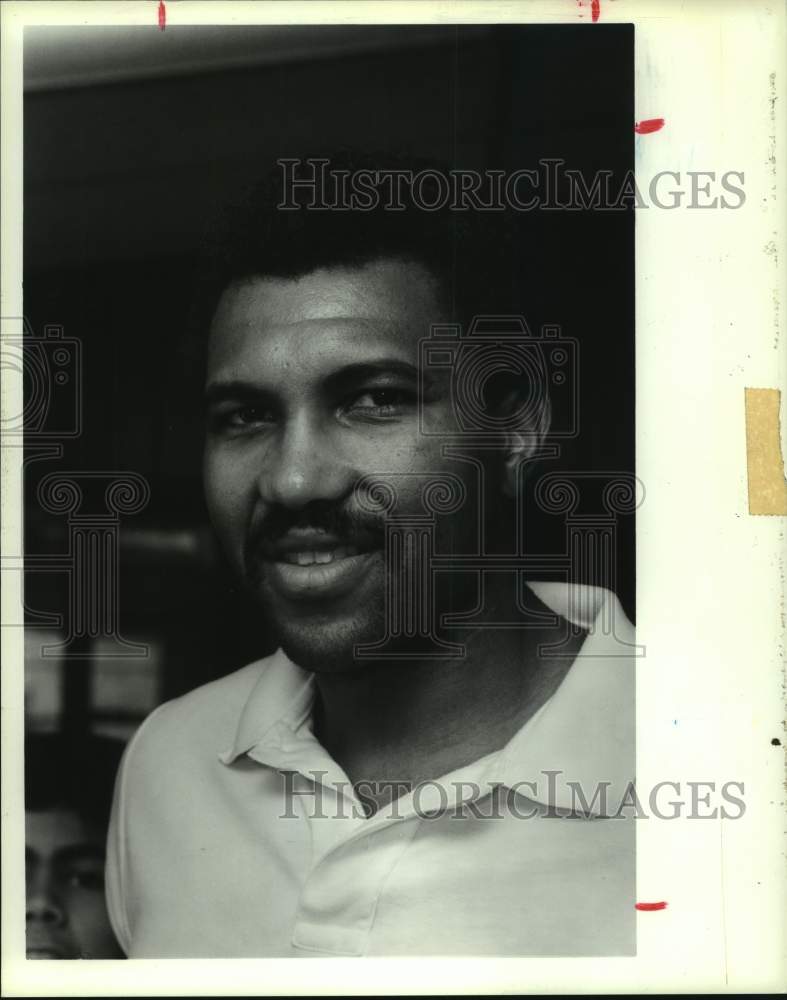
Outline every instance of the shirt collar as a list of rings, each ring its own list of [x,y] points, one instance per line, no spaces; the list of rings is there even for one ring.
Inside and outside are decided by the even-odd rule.
[[[615,595],[596,587],[553,583],[529,583],[532,590],[552,610],[589,630],[587,637],[557,690],[492,760],[487,780],[514,790],[545,806],[571,810],[579,807],[593,815],[609,815],[616,812],[634,777],[634,631]],[[314,676],[291,662],[280,649],[263,663],[261,674],[242,711],[232,747],[220,753],[220,759],[227,765],[267,740],[280,746],[282,732],[293,735],[311,713],[314,696]]]
[[[283,726],[295,732],[311,711],[314,698],[314,675],[297,666],[279,649],[273,655],[262,661],[260,676],[241,712],[233,744],[230,748],[222,751],[219,758],[228,765],[264,740],[273,729]]]

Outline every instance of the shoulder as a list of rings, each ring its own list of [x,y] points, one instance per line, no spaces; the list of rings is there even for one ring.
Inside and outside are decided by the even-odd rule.
[[[252,691],[273,657],[267,657],[246,666],[235,672],[162,704],[147,717],[133,736],[124,754],[124,767],[127,771],[151,773],[170,769],[170,765],[184,758],[193,763],[207,757],[216,759],[221,750],[232,741],[243,709]]]

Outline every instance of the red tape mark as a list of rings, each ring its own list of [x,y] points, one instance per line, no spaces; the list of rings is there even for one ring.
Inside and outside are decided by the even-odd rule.
[[[653,911],[662,910],[667,907],[667,901],[660,901],[658,902],[640,902],[635,904],[635,908],[640,911]]]
[[[665,122],[664,118],[654,118],[635,123],[634,130],[639,134],[647,134],[658,131],[664,126]]]
[[[600,0],[592,0],[591,7],[591,17],[593,23],[597,22],[600,16]]]
[[[158,24],[161,31],[165,30],[166,24],[166,9],[163,0],[159,0],[158,13]]]

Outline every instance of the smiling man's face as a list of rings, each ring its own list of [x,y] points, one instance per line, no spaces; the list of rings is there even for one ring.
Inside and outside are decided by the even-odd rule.
[[[424,514],[422,487],[442,471],[461,476],[466,465],[442,457],[440,437],[423,437],[418,430],[418,343],[441,317],[435,282],[420,264],[393,260],[374,262],[362,267],[318,270],[297,279],[259,278],[238,283],[225,290],[212,323],[207,366],[208,423],[204,467],[206,494],[212,520],[231,563],[265,604],[282,646],[296,663],[313,670],[351,667],[353,645],[383,638],[386,579],[383,517],[360,507],[355,487],[361,477],[394,477],[398,498],[395,514]],[[430,427],[455,430],[447,381],[428,385],[422,405],[430,408]],[[443,519],[454,551],[474,544],[477,524],[468,506]]]

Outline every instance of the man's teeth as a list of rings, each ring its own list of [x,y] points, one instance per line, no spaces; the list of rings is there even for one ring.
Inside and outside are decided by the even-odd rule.
[[[355,546],[340,546],[335,549],[326,551],[313,551],[291,552],[283,554],[282,559],[286,562],[302,566],[314,564],[325,564],[360,554]]]

